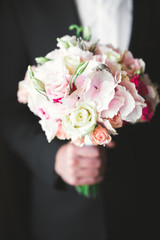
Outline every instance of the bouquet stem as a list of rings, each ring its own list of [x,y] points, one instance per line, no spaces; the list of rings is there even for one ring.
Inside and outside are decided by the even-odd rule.
[[[99,190],[99,184],[94,184],[92,185],[86,185],[76,186],[76,189],[78,193],[86,197],[90,197],[95,198],[98,196]],[[85,145],[88,146],[93,146],[93,145],[88,134],[87,136],[86,134],[85,139]]]
[[[76,186],[76,189],[78,193],[84,195],[85,197],[89,197],[96,198],[98,194],[99,190],[99,188],[98,184],[94,184],[92,185],[88,185]]]

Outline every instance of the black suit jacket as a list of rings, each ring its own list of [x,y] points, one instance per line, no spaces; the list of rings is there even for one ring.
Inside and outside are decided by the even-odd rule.
[[[8,162],[12,170],[12,180],[15,191],[14,197],[16,209],[25,237],[30,233],[35,239],[43,239],[48,240],[53,239],[100,239],[119,239],[143,239],[149,235],[157,237],[158,223],[152,220],[158,215],[158,197],[159,177],[158,164],[159,142],[155,135],[159,132],[159,108],[150,124],[138,124],[134,126],[128,125],[119,130],[120,135],[114,139],[117,143],[115,150],[110,151],[108,169],[105,180],[101,186],[101,191],[97,200],[87,199],[78,195],[73,188],[60,181],[54,171],[54,158],[57,151],[63,142],[56,139],[49,145],[38,123],[38,119],[28,110],[27,106],[18,103],[16,95],[18,83],[24,76],[27,66],[34,63],[34,57],[43,56],[56,47],[56,38],[72,33],[68,31],[68,26],[73,23],[80,24],[74,3],[70,0],[49,1],[33,0],[24,1],[12,0],[5,0],[0,3],[1,18],[0,22],[1,84],[0,104],[1,114],[0,132],[4,150],[3,155],[3,161]],[[159,83],[159,55],[160,51],[158,29],[160,21],[159,10],[159,1],[134,0],[134,6],[132,34],[130,48],[135,57],[143,58],[147,65],[146,71],[150,74],[153,81]],[[18,240],[17,231],[9,231]],[[139,229],[141,234],[136,235]],[[148,231],[145,233],[146,226]]]

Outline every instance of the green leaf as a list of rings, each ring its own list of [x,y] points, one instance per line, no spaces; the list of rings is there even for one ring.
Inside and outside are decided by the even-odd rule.
[[[84,70],[85,70],[89,63],[89,61],[85,61],[87,62],[83,62],[78,66],[77,71],[78,76],[79,75],[82,74]]]
[[[35,58],[35,60],[37,64],[42,64],[51,60],[51,59],[44,57],[39,57]]]
[[[74,81],[74,86],[75,84],[75,88],[76,86],[75,82],[78,76],[83,73],[84,69],[85,70],[89,63],[89,61],[84,62],[80,63],[73,74],[70,79],[70,94],[72,91],[72,80],[75,75]]]
[[[77,38],[78,37],[79,37],[81,32],[83,31],[83,27],[81,26],[79,26],[75,24],[69,26],[69,30],[73,30],[76,29]]]
[[[28,69],[30,79],[32,79],[34,76],[34,74],[32,69],[30,65],[29,64]]]
[[[84,26],[84,27],[76,25],[77,24],[74,24],[69,26],[69,30],[73,30],[76,29],[76,33],[77,37],[80,37],[80,33],[82,33],[82,35],[83,39],[89,41],[91,37],[91,32],[89,26]]]

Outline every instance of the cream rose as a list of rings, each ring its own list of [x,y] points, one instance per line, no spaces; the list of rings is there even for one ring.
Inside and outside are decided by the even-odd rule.
[[[68,135],[72,138],[76,138],[74,137],[80,138],[92,132],[97,122],[97,117],[96,106],[94,102],[78,102],[72,112],[68,115],[64,117],[62,122],[64,129]]]

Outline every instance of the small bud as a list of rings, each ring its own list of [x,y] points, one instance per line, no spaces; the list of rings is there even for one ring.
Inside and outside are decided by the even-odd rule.
[[[35,88],[35,89],[40,91],[45,92],[45,84],[41,81],[38,79],[34,77],[33,80],[33,84]]]
[[[109,67],[105,64],[101,63],[103,64],[99,64],[96,68],[96,71],[101,71],[105,69],[107,71],[111,73],[111,71]]]
[[[141,70],[139,68],[136,73],[139,75],[141,74]]]
[[[30,79],[34,80],[33,81],[33,84],[36,90],[37,90],[45,92],[45,86],[43,82],[36,78],[35,77],[32,69],[31,66],[28,66],[28,68]]]
[[[89,51],[95,53],[96,47],[99,41],[98,39],[96,42],[91,45]]]
[[[83,39],[89,41],[91,37],[91,32],[89,26],[84,26],[83,29]]]
[[[28,69],[30,79],[33,79],[34,75],[33,71],[30,65],[29,64]]]
[[[86,47],[84,42],[82,38],[80,36],[77,40],[77,43],[78,47],[84,51],[86,50]]]

